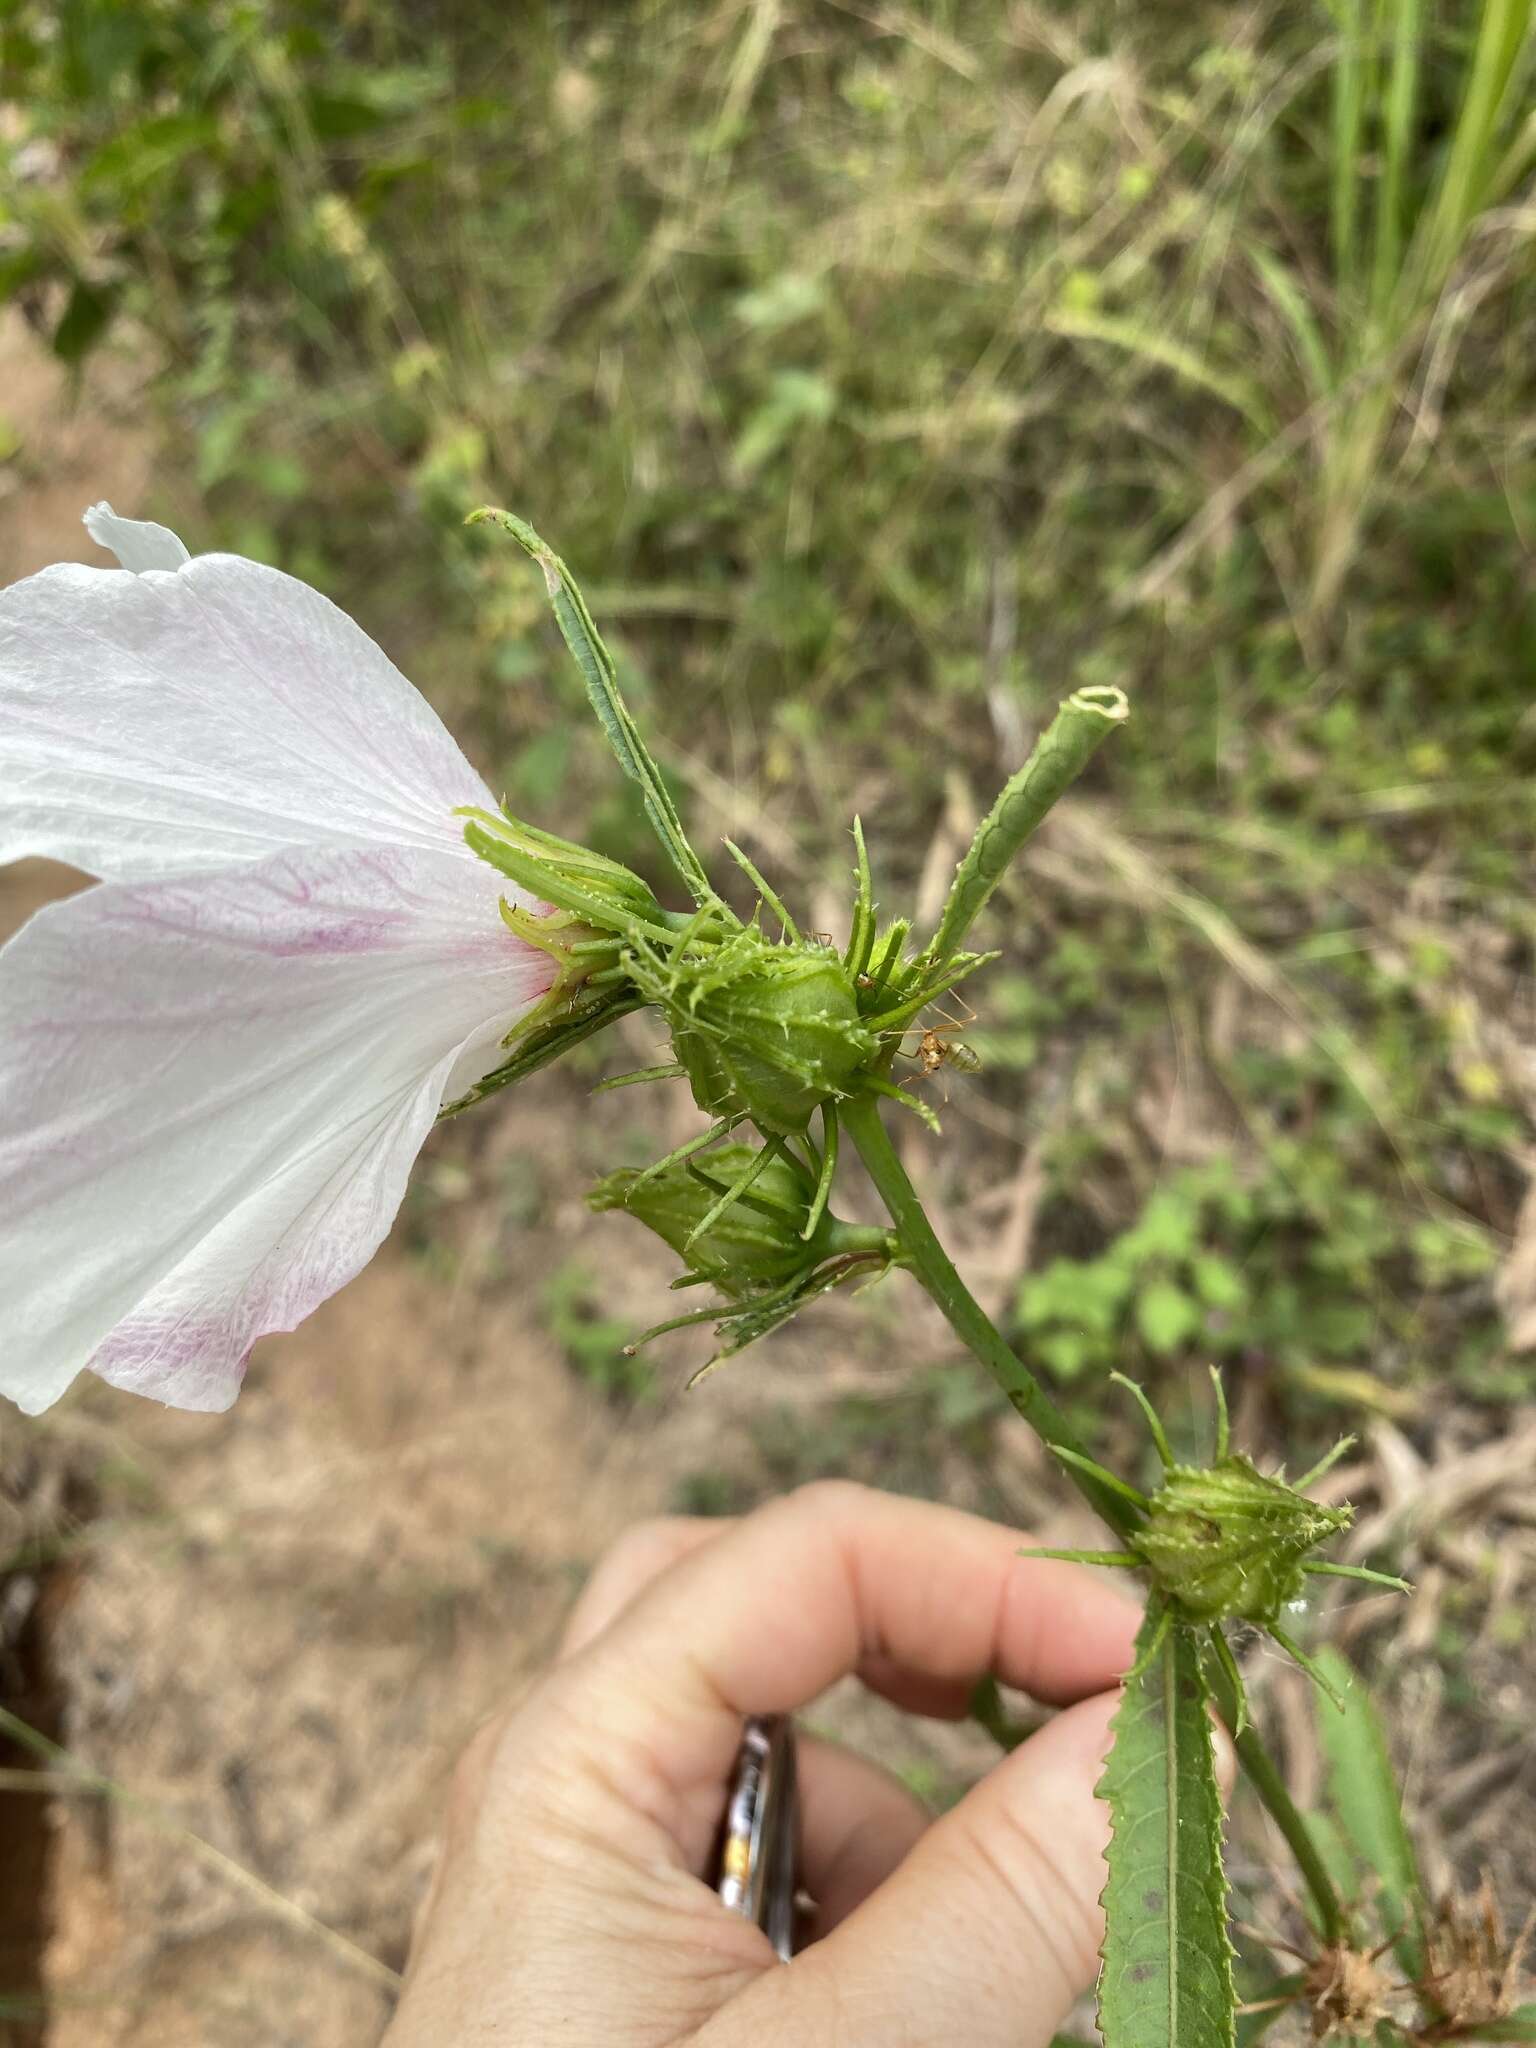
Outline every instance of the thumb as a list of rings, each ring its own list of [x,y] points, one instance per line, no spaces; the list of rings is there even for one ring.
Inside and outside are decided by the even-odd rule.
[[[773,2043],[835,2038],[853,2048],[899,2040],[908,2048],[949,2048],[958,2039],[972,2048],[1044,2048],[1095,1974],[1104,1925],[1098,1901],[1105,1879],[1108,1808],[1095,1797],[1119,1695],[1105,1693],[1069,1709],[991,1771],[958,1806],[930,1829],[894,1874],[837,1930],[782,1971],[767,1975],[729,2009],[734,2037]]]

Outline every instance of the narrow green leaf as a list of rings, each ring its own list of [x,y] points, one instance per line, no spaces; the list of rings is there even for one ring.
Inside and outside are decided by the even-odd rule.
[[[865,972],[875,940],[877,927],[872,878],[861,820],[855,816],[852,829],[856,850],[856,894],[850,929],[849,943],[844,957],[845,965],[851,977],[856,980]]]
[[[534,1028],[518,1045],[507,1060],[480,1079],[466,1093],[443,1105],[438,1114],[440,1121],[460,1113],[534,1073],[610,1023],[643,1007],[642,998],[625,992],[577,1016]]]
[[[1385,99],[1382,162],[1377,184],[1371,303],[1374,316],[1384,316],[1397,285],[1402,262],[1409,177],[1413,161],[1421,31],[1420,0],[1397,0],[1393,9],[1391,68]]]
[[[1333,71],[1331,218],[1335,273],[1342,279],[1352,281],[1355,267],[1355,237],[1358,182],[1361,174],[1364,97],[1362,54],[1363,30],[1360,0],[1332,0],[1332,10],[1338,22],[1338,52]]]
[[[735,842],[727,837],[724,841],[727,850],[756,888],[763,901],[781,925],[783,938],[798,945],[801,936],[796,923],[787,908],[757,867]]]
[[[1317,1728],[1327,1761],[1332,1802],[1342,1829],[1358,1857],[1377,1881],[1383,1931],[1392,1933],[1400,1960],[1411,1974],[1417,1974],[1422,1960],[1419,1926],[1423,1899],[1422,1885],[1383,1728],[1362,1680],[1342,1654],[1330,1646],[1319,1651],[1316,1661],[1343,1702],[1342,1712],[1328,1707],[1316,1713]]]
[[[727,1186],[718,1199],[694,1225],[683,1247],[685,1257],[691,1248],[754,1184],[775,1160],[786,1155],[783,1138],[773,1137],[756,1152],[738,1179]]]
[[[1254,244],[1247,253],[1267,293],[1290,330],[1314,400],[1323,398],[1332,390],[1336,381],[1329,349],[1308,297],[1285,264],[1262,244]]]
[[[620,766],[640,787],[647,816],[662,845],[698,903],[715,900],[706,875],[685,834],[674,801],[619,691],[615,667],[573,575],[530,525],[515,514],[485,506],[469,516],[471,524],[490,522],[510,534],[542,570],[553,610],[566,644],[582,673],[591,703]]]
[[[1018,851],[1066,789],[1076,780],[1099,745],[1129,714],[1124,694],[1114,687],[1089,687],[1067,698],[1026,762],[1007,783],[978,830],[957,871],[937,932],[924,957],[929,965],[941,965],[957,952],[965,935]]]
[[[613,1091],[623,1087],[667,1079],[686,1077],[686,1069],[680,1062],[666,1062],[612,1076],[596,1084],[590,1092],[594,1094]]]
[[[1098,1791],[1110,1804],[1113,1832],[1103,1901],[1107,1924],[1098,2016],[1106,2048],[1233,2048],[1235,2003],[1221,1854],[1222,1810],[1215,1770],[1207,1690],[1197,1636],[1180,1624],[1163,1630],[1161,1646],[1149,1656],[1164,1616],[1156,1602],[1149,1609],[1137,1642],[1139,1674],[1129,1682],[1114,1724],[1114,1746]]]

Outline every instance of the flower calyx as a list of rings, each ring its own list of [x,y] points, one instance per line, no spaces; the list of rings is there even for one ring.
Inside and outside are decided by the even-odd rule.
[[[701,1157],[673,1155],[644,1170],[625,1169],[606,1176],[587,1195],[593,1210],[628,1213],[662,1238],[686,1263],[673,1288],[710,1285],[723,1302],[660,1323],[637,1339],[634,1348],[677,1328],[714,1320],[720,1345],[704,1371],[780,1326],[817,1295],[848,1281],[878,1277],[896,1260],[896,1243],[890,1231],[843,1223],[826,1208],[827,1173],[812,1173],[780,1138],[763,1145],[723,1144]]]
[[[627,868],[591,850],[501,813],[465,806],[464,839],[472,851],[518,886],[521,900],[501,899],[501,918],[515,937],[547,955],[554,969],[544,996],[521,1016],[502,1044],[508,1055],[466,1093],[443,1106],[440,1117],[451,1116],[540,1069],[607,1024],[643,1005],[624,967],[630,944],[644,931],[666,932],[665,917],[648,886]]]
[[[503,900],[502,913],[511,930],[550,955],[561,967],[565,988],[594,979],[616,966],[625,947],[647,931],[665,932],[665,916],[647,884],[629,869],[603,855],[501,813],[465,807],[464,837],[470,849],[537,901],[532,907]]]

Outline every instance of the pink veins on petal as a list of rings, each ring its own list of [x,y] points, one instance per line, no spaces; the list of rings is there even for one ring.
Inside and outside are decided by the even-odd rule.
[[[495,803],[435,714],[364,633],[320,595],[279,572],[232,556],[189,557],[172,534],[94,507],[87,525],[129,565],[120,571],[61,564],[0,593],[0,860],[44,853],[106,878],[97,887],[38,913],[0,954],[0,1391],[32,1413],[54,1401],[81,1368],[176,1406],[218,1410],[233,1401],[253,1344],[295,1324],[365,1265],[391,1226],[413,1161],[442,1104],[496,1064],[504,1036],[552,984],[551,961],[506,928],[498,909],[507,884],[465,848],[453,807]]]

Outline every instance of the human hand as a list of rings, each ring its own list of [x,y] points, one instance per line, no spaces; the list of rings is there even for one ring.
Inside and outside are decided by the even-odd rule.
[[[1096,1969],[1107,1815],[1093,1793],[1108,1746],[1115,1680],[1129,1665],[1138,1612],[1082,1567],[1020,1557],[1020,1534],[952,1511],[833,1482],[808,1487],[735,1522],[671,1519],[633,1530],[599,1566],[578,1602],[557,1664],[523,1703],[480,1732],[456,1774],[442,1859],[385,2048],[741,2048],[948,2048],[1043,2048]],[[797,1710],[849,1671],[906,1710],[959,1718],[975,1681],[985,1672],[1066,1708],[934,1823],[896,1779],[836,1745],[800,1738],[804,1886],[818,1903],[811,1944],[785,1966],[757,1927],[726,1910],[703,1879],[746,1714]]]

